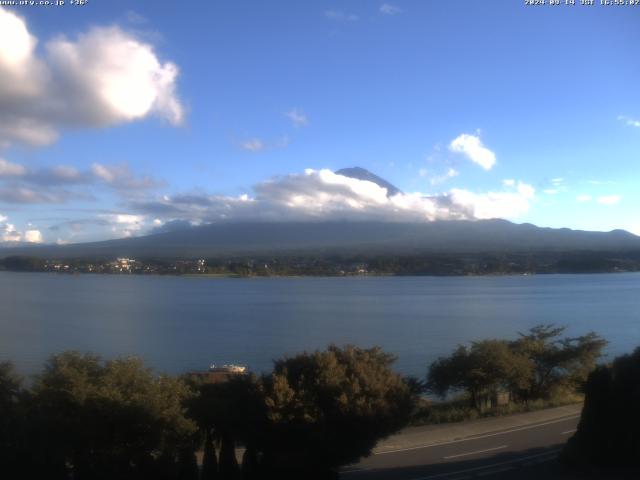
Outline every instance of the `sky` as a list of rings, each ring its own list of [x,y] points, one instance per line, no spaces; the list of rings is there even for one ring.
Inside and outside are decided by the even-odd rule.
[[[348,219],[352,220],[417,221],[499,218],[546,227],[607,231],[622,228],[640,235],[640,57],[640,6],[555,5],[526,6],[523,1],[459,2],[394,0],[390,3],[372,0],[159,2],[155,0],[67,0],[64,5],[21,4],[0,6],[0,246],[18,243],[69,243],[125,237],[210,222]],[[403,192],[395,196],[373,183],[335,175],[336,169],[361,166],[394,184]]]

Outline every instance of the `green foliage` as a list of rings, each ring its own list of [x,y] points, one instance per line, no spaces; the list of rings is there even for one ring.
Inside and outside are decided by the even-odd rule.
[[[138,358],[127,358],[104,362],[94,355],[66,352],[52,357],[33,386],[32,408],[35,428],[41,438],[55,441],[58,462],[70,465],[78,478],[134,478],[134,474],[162,451],[175,451],[188,442],[195,430],[194,423],[185,417],[183,403],[190,395],[190,391],[182,381],[166,376],[155,376]]]
[[[450,390],[463,390],[468,392],[472,406],[481,412],[488,402],[490,395],[500,391],[511,391],[527,382],[530,375],[530,370],[527,360],[524,356],[510,348],[509,342],[500,340],[487,340],[472,343],[470,348],[459,346],[450,357],[443,357],[434,362],[430,367],[428,375],[428,385],[431,391],[445,397]]]
[[[479,411],[471,405],[467,394],[442,402],[433,402],[425,401],[412,418],[411,426],[419,426],[466,421],[481,418],[501,416],[536,411],[556,407],[581,403],[585,400],[582,395],[567,391],[558,391],[550,399],[539,399],[526,402],[511,402],[505,405]]]
[[[342,348],[331,346],[327,350],[302,354],[277,361],[272,375],[263,379],[270,431],[267,439],[268,443],[263,445],[269,458],[278,466],[288,465],[294,468],[304,466],[312,470],[329,469],[358,460],[362,456],[368,455],[378,440],[395,432],[407,424],[415,403],[415,396],[404,380],[390,369],[395,358],[378,348],[365,349],[349,346]]]
[[[607,342],[593,332],[574,338],[560,338],[565,328],[551,325],[539,325],[520,335],[518,340],[511,342],[503,340],[486,340],[472,343],[470,347],[460,346],[449,356],[441,358],[432,363],[429,369],[427,383],[429,391],[444,397],[453,392],[465,391],[468,395],[472,405],[480,414],[488,404],[491,396],[499,392],[508,392],[512,400],[528,402],[539,399],[550,399],[557,390],[579,391],[588,374],[595,366]]]
[[[575,338],[568,337],[560,338],[565,328],[552,325],[539,325],[530,329],[528,333],[520,334],[520,338],[511,345],[513,349],[527,357],[531,365],[532,373],[528,384],[519,390],[525,399],[545,398],[550,396],[554,388],[565,387],[580,388],[586,380],[588,374],[595,368],[597,360],[602,356],[602,349],[606,346],[607,342],[594,332]]]

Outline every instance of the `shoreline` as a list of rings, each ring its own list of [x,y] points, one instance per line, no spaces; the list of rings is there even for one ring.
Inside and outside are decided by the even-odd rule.
[[[227,273],[171,273],[117,272],[83,272],[43,271],[13,270],[1,269],[0,273],[29,273],[48,274],[64,276],[79,276],[83,275],[125,277],[178,277],[212,279],[224,279],[228,278],[241,279],[257,279],[276,278],[289,279],[312,278],[384,278],[395,277],[416,278],[420,277],[439,278],[476,278],[499,277],[525,277],[558,275],[562,276],[575,275],[583,275],[588,276],[595,275],[628,274],[640,273],[640,270],[633,270],[623,271],[619,270],[611,271],[581,272],[576,271],[568,272],[542,272],[510,273],[460,274],[406,273],[408,274],[398,273],[340,274],[332,275],[327,274],[309,275],[300,274],[266,275],[247,275]]]

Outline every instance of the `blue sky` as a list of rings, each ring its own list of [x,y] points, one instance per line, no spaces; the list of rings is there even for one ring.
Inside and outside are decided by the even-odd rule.
[[[4,7],[0,16],[0,232],[0,241],[74,242],[141,234],[176,224],[251,219],[371,218],[420,220],[499,217],[544,226],[597,230],[626,229],[640,234],[638,179],[640,143],[640,59],[640,6],[525,6],[523,2],[321,1],[185,2],[91,0],[84,6],[42,7],[30,6]],[[355,165],[369,169],[402,189],[406,194],[390,199],[375,186],[333,175],[330,171]]]

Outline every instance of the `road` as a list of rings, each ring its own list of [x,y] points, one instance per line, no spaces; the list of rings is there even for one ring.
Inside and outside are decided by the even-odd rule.
[[[567,416],[537,423],[488,432],[463,438],[426,445],[378,451],[358,464],[343,468],[340,477],[344,480],[459,480],[475,478],[524,478],[523,470],[555,460],[561,447],[575,431],[580,415],[573,414]]]

